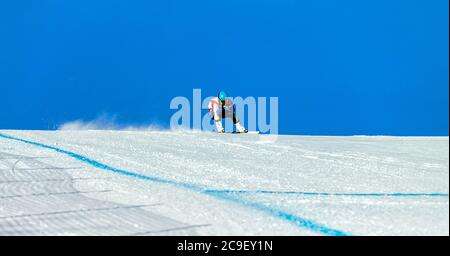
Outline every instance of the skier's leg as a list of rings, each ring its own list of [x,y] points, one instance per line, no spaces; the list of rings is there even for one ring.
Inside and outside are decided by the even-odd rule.
[[[235,124],[239,123],[239,120],[236,116],[234,112],[233,115],[233,123]]]
[[[222,125],[222,119],[221,115],[215,112],[213,112],[213,118],[215,122],[215,127],[216,125],[217,132],[222,133],[226,132],[225,131]]]
[[[234,111],[232,114],[233,123],[235,124],[235,125],[238,131],[238,132],[243,133],[247,133],[248,131],[246,128],[241,125],[240,121],[237,117]]]
[[[215,121],[215,125],[216,125],[217,132],[222,133],[226,132],[225,131],[225,130],[222,125],[222,122],[220,121]]]

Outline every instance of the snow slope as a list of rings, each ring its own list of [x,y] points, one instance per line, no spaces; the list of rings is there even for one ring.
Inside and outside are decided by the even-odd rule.
[[[0,131],[0,235],[449,235],[449,137],[328,137],[280,136],[273,142],[263,135],[241,135],[192,132],[143,131],[13,131]]]

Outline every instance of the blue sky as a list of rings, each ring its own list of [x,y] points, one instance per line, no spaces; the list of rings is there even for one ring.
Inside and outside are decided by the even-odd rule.
[[[279,131],[286,134],[337,135],[365,134],[370,135],[448,135],[449,98],[448,0],[393,0],[343,1],[321,0],[317,1],[271,0],[183,1],[179,0],[159,1],[80,0],[74,1],[42,0],[38,1],[8,1],[0,6],[0,129],[54,129],[58,124],[77,119],[91,120],[101,115],[116,116],[115,122],[125,125],[154,123],[167,126],[174,111],[169,109],[170,100],[177,95],[191,97],[193,88],[202,88],[204,96],[215,95],[221,88],[234,96],[279,96]]]

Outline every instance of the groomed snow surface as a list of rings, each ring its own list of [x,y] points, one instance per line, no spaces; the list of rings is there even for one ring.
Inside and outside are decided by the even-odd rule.
[[[0,235],[444,235],[449,236],[449,137],[330,137],[280,136],[276,139],[263,135],[216,134],[212,133],[159,131],[18,131],[2,130],[0,134]]]

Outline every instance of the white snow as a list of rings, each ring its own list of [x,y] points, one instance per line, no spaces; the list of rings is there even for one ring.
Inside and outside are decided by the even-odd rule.
[[[275,141],[263,139],[265,135],[242,135],[193,132],[145,131],[21,131],[2,130],[1,134],[54,147],[47,148],[0,136],[0,235],[283,235],[332,235],[334,230],[351,235],[449,235],[449,137],[368,137],[364,136],[344,137],[281,136]],[[117,171],[106,170],[57,151],[53,148],[72,152],[113,168]],[[292,222],[286,215],[297,217],[301,222]],[[125,171],[134,175],[126,175],[119,171]],[[309,221],[321,227],[308,225]]]

